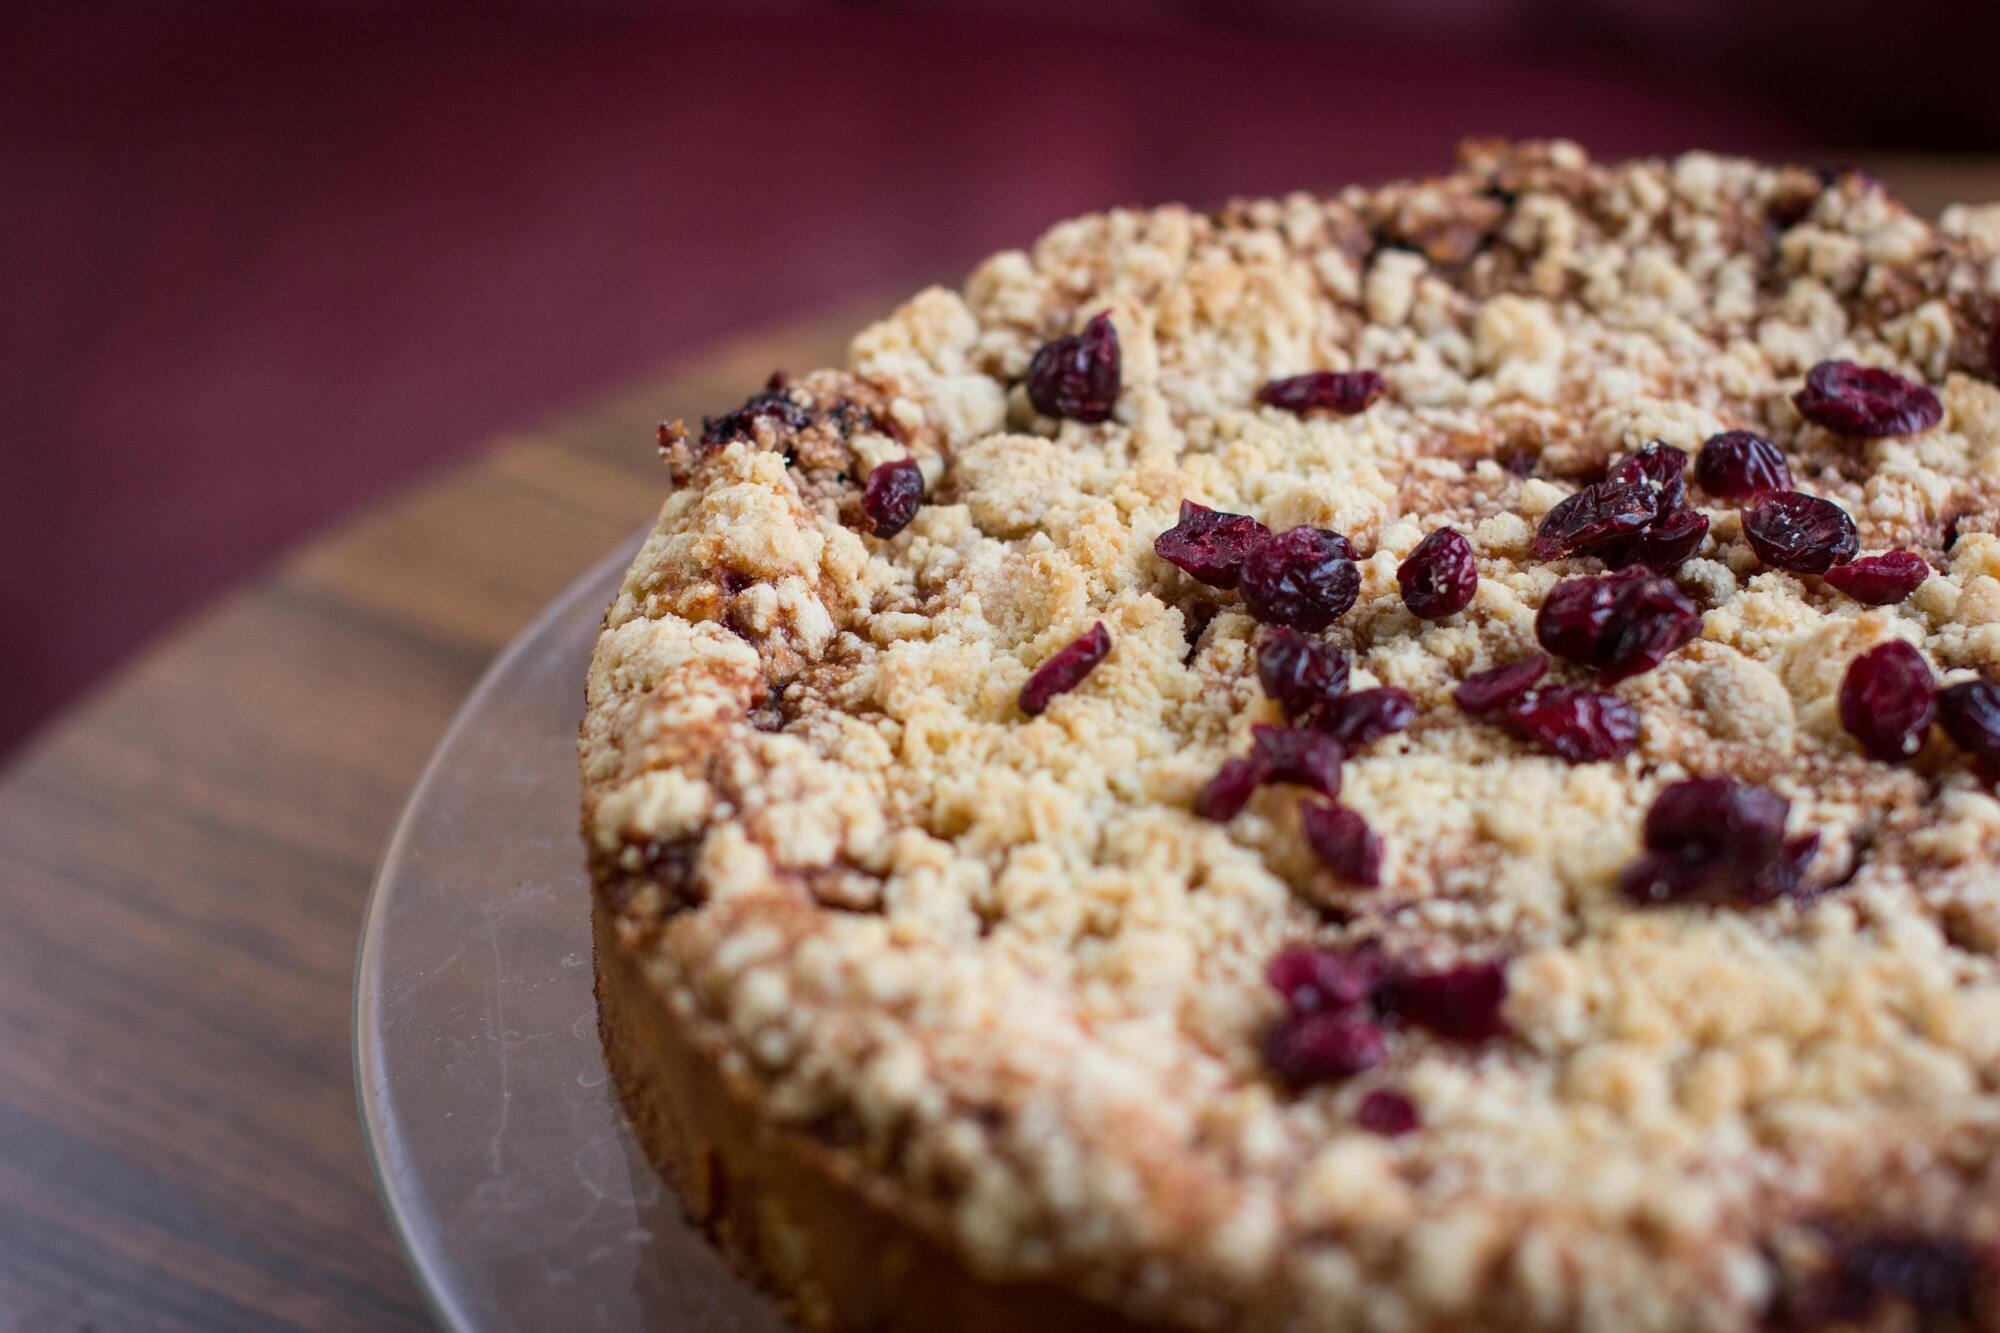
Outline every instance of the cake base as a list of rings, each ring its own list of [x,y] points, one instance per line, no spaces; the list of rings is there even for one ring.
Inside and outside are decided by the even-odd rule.
[[[720,1045],[674,1017],[631,958],[616,945],[610,914],[598,903],[593,906],[594,959],[600,1030],[610,1071],[626,1114],[648,1157],[676,1188],[686,1212],[739,1272],[773,1297],[787,1318],[808,1329],[830,1333],[935,1333],[1009,1333],[1029,1327],[1039,1333],[1136,1333],[1146,1327],[1051,1283],[997,1283],[974,1274],[909,1201],[894,1197],[844,1154],[769,1121],[741,1088],[731,1086],[715,1054]]]

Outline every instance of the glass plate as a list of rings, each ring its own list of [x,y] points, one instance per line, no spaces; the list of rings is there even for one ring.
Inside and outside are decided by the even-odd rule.
[[[636,538],[579,579],[500,656],[464,703],[409,800],[373,887],[359,947],[354,1016],[356,1074],[363,1130],[391,1221],[434,1310],[447,1329],[481,1331],[602,1328],[783,1333],[784,1321],[713,1253],[635,1144],[610,1086],[596,1027],[587,881],[579,835],[575,747],[584,672],[602,615],[636,546]]]

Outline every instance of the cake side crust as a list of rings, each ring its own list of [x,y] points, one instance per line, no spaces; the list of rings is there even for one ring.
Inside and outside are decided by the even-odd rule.
[[[627,951],[617,946],[611,915],[600,902],[593,906],[592,921],[599,1027],[609,1068],[629,1122],[652,1164],[674,1185],[684,1210],[737,1271],[771,1296],[788,1318],[817,1333],[923,1333],[942,1328],[971,1333],[1137,1333],[1149,1327],[1050,1283],[994,1283],[978,1278],[893,1191],[869,1188],[853,1160],[769,1119],[750,1095],[723,1072],[720,1041],[697,1020],[671,1014]]]

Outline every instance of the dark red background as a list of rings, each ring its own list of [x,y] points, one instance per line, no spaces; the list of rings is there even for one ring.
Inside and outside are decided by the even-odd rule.
[[[1194,201],[1440,169],[1465,133],[1569,134],[1604,156],[1692,146],[1837,157],[1841,148],[2000,146],[1987,42],[1956,39],[1987,6],[1901,5],[1891,41],[1874,32],[1880,5],[1439,1],[1333,8],[1303,3],[838,5],[553,7],[496,14],[406,6],[42,10],[0,24],[0,612],[0,746],[17,737],[164,625],[306,532],[514,424],[656,369],[725,335],[852,296],[944,277],[1070,213],[1120,202]]]

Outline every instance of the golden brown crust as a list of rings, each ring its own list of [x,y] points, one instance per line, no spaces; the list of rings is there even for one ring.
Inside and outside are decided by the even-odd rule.
[[[722,1080],[774,1130],[831,1155],[820,1178],[887,1204],[1003,1304],[1047,1287],[1158,1326],[1406,1332],[1459,1321],[1545,1332],[1738,1333],[1757,1327],[1822,1223],[1948,1233],[1977,1248],[2000,1239],[2000,802],[1941,737],[1903,766],[1869,760],[1842,729],[1834,697],[1847,662],[1890,637],[1913,643],[1947,679],[2000,670],[2000,402],[1985,338],[2000,297],[2000,209],[1955,209],[1933,228],[1865,182],[1706,156],[1603,166],[1570,145],[1473,146],[1457,176],[1192,214],[1176,207],[1079,219],[981,266],[960,292],[928,291],[856,338],[846,369],[811,372],[723,430],[666,437],[674,490],[605,622],[583,724],[584,827],[612,958],[635,969],[667,1028],[701,1034]],[[1711,532],[1677,579],[1705,613],[1701,639],[1618,690],[1644,719],[1633,755],[1571,767],[1453,708],[1455,681],[1532,646],[1534,613],[1556,580],[1596,566],[1528,558],[1534,524],[1615,452],[1742,427],[1780,442],[1803,488],[1850,511],[1865,550],[1916,549],[1934,571],[1904,604],[1869,609],[1810,578],[1760,567],[1734,506],[1701,501]],[[1421,709],[1413,727],[1348,759],[1343,797],[1384,836],[1383,886],[1365,895],[1334,881],[1301,842],[1296,793],[1268,788],[1226,826],[1190,814],[1195,788],[1276,709],[1256,685],[1253,624],[1234,594],[1196,586],[1151,549],[1182,499],[1352,536],[1363,589],[1328,639],[1354,655],[1356,684],[1403,687]],[[1366,937],[1433,959],[1504,958],[1512,1039],[1470,1048],[1407,1031],[1368,1076],[1294,1094],[1274,1084],[1258,1050],[1279,1003],[1259,974],[1279,945]],[[1635,908],[1616,889],[1652,795],[1676,778],[1719,772],[1770,784],[1824,843],[1810,873],[1829,893],[1765,908]],[[1936,387],[1944,420],[1921,436],[1853,442],[1801,420],[1791,401],[1808,366],[1831,357],[1887,365]],[[1020,384],[1033,349],[1103,311],[1120,331],[1125,381],[1112,421],[1090,426],[1040,417]],[[1426,532],[1448,523],[1471,539],[1481,586],[1466,613],[1419,623],[1398,598],[1394,568]],[[1255,401],[1262,381],[1305,369],[1379,368],[1392,393],[1358,417],[1295,417]],[[1098,620],[1114,648],[1085,684],[1031,720],[1012,701],[1031,669]],[[880,540],[856,520],[855,490],[870,467],[914,457],[931,493],[909,528]],[[1388,1084],[1415,1098],[1425,1128],[1390,1142],[1357,1128],[1357,1100]],[[836,1327],[888,1316],[862,1292],[824,1304]],[[645,1040],[616,1028],[627,1066]]]
[[[1122,1333],[1142,1327],[1060,1288],[1045,1284],[994,1284],[970,1273],[937,1224],[895,1191],[883,1188],[852,1156],[771,1121],[750,1089],[723,1073],[724,1040],[698,1020],[674,1020],[625,950],[616,946],[608,910],[600,903],[592,911],[600,1029],[611,1074],[632,1126],[653,1164],[675,1184],[686,1211],[738,1270],[771,1293],[787,1316],[807,1329],[926,1333],[945,1328],[963,1333]]]

